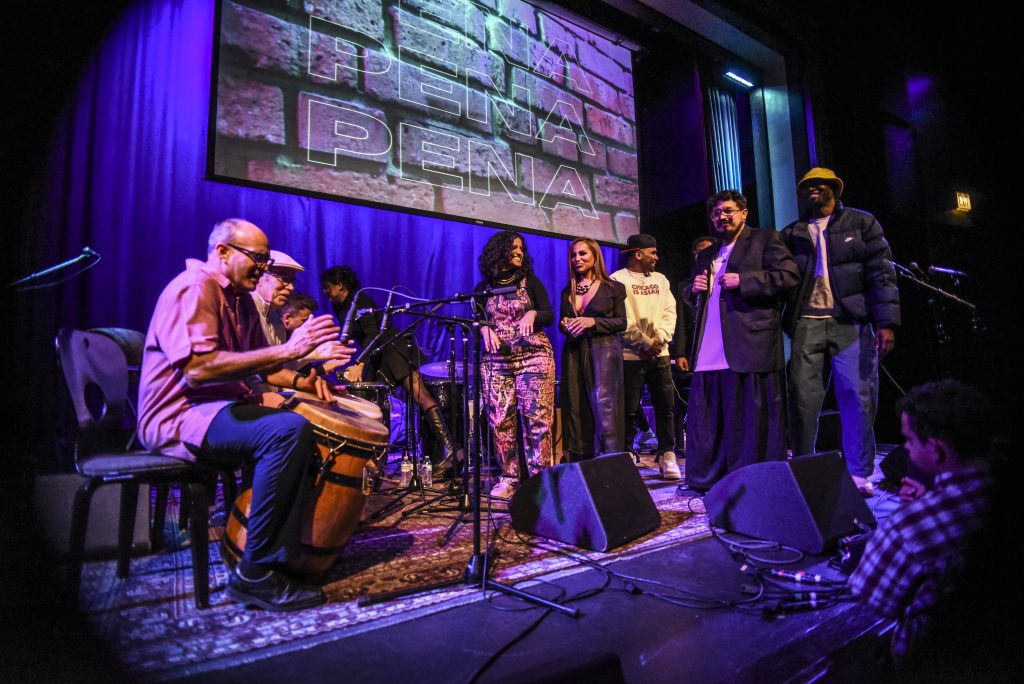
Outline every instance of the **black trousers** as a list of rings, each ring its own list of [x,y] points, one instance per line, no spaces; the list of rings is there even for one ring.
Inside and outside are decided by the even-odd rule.
[[[624,370],[624,392],[626,431],[626,445],[631,448],[636,435],[638,415],[641,411],[640,405],[642,392],[646,384],[648,388],[655,413],[655,429],[658,441],[658,454],[675,450],[674,417],[674,407],[675,397],[669,357],[660,357],[655,359],[643,360],[625,360],[623,364]]]
[[[783,392],[783,370],[761,373],[738,373],[728,370],[695,372],[691,386],[687,416],[685,473],[687,484],[696,489],[707,489],[728,473],[746,465],[771,460],[784,460],[786,456],[785,402]]]

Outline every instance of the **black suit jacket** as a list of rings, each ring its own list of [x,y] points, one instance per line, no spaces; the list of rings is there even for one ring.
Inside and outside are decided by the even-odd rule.
[[[739,236],[723,272],[740,274],[740,287],[733,290],[722,289],[719,306],[725,355],[731,370],[738,372],[766,372],[780,370],[784,367],[780,308],[783,295],[798,284],[800,271],[777,231],[746,226]],[[698,299],[692,292],[691,285],[697,275],[708,270],[721,245],[721,240],[716,239],[711,246],[701,251],[685,287],[685,294],[692,304]],[[691,366],[696,363],[707,314],[706,299],[702,292],[697,313],[699,332],[696,350],[691,350]]]

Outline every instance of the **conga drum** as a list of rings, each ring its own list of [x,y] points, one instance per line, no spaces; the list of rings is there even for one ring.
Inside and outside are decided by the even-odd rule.
[[[311,470],[312,483],[303,503],[303,517],[300,554],[289,563],[289,570],[316,578],[323,575],[334,563],[359,521],[366,494],[364,487],[364,471],[369,461],[385,456],[388,444],[388,431],[380,422],[331,402],[323,402],[313,395],[295,392],[283,406],[305,417],[313,425],[317,451],[314,461],[316,468]],[[245,548],[248,516],[251,503],[251,488],[247,488],[238,495],[226,525],[222,546],[224,560],[232,568],[240,558]]]
[[[342,409],[356,413],[373,420],[384,422],[383,412],[380,406],[367,398],[364,398],[354,393],[334,394],[334,400]]]

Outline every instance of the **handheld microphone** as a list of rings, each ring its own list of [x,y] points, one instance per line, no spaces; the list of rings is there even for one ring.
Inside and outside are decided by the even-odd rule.
[[[967,273],[956,269],[938,266],[929,266],[928,271],[933,274],[940,274],[957,277],[966,277]]]
[[[820,599],[814,599],[803,601],[779,601],[773,602],[764,607],[763,613],[768,616],[800,611],[811,610],[828,607],[832,605],[832,601]]]
[[[697,293],[695,301],[694,312],[695,312],[693,329],[691,336],[689,354],[692,359],[691,370],[695,370],[696,368],[699,335],[701,310],[704,305],[704,300],[708,290]],[[705,269],[704,274],[708,279],[708,287],[710,287],[709,269]]]
[[[785,579],[797,583],[803,583],[825,585],[836,584],[837,582],[828,579],[819,574],[812,574],[802,571],[798,571],[794,572],[771,568],[765,568],[760,571],[767,575]]]
[[[508,285],[510,286],[505,286],[486,289],[482,292],[478,296],[488,297],[515,293],[518,289],[518,285]]]

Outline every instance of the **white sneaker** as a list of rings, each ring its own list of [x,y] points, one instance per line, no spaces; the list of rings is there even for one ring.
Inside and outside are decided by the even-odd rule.
[[[660,472],[663,479],[672,480],[678,480],[681,476],[681,472],[676,459],[675,453],[671,451],[667,451],[660,455],[659,464]]]
[[[512,479],[500,478],[490,491],[490,497],[493,498],[509,499],[515,492],[515,487],[516,481]]]

